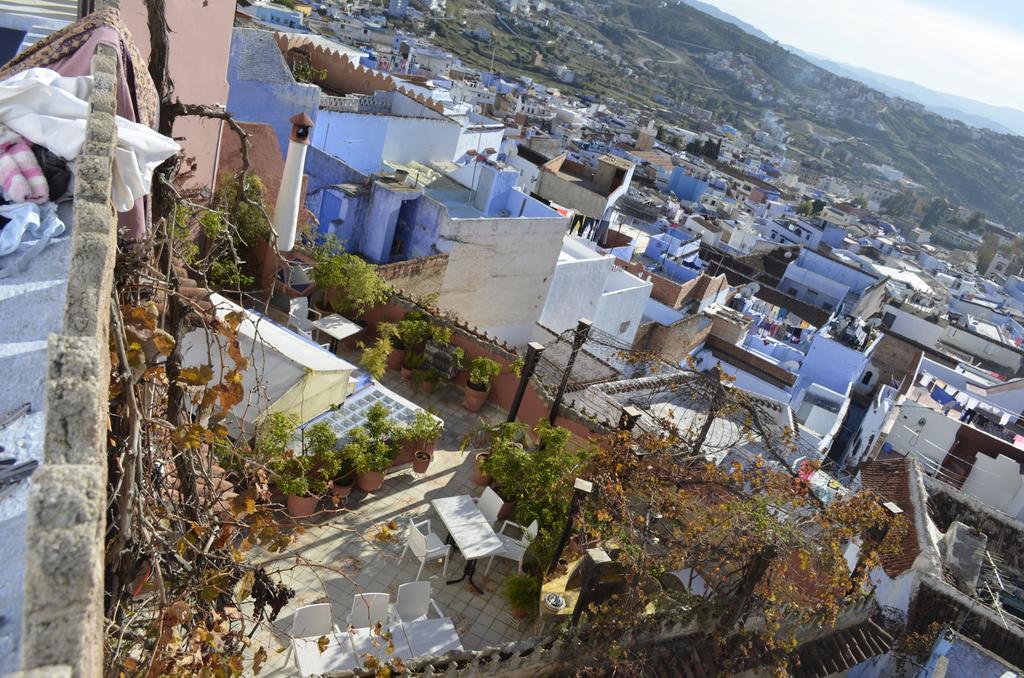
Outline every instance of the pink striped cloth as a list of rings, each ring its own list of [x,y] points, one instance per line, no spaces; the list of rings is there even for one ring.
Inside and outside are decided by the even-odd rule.
[[[45,177],[30,147],[25,139],[0,126],[0,187],[6,200],[13,203],[30,202],[41,204],[49,201],[49,187]]]

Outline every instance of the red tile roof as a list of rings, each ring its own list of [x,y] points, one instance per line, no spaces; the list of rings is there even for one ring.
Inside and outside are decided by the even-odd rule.
[[[895,577],[910,569],[921,551],[917,538],[916,528],[914,524],[915,507],[911,497],[909,467],[911,461],[904,459],[894,460],[875,460],[864,463],[860,468],[861,478],[864,487],[876,493],[885,500],[893,503],[903,510],[907,523],[899,542],[895,550],[886,549],[880,558],[883,569],[891,577]]]

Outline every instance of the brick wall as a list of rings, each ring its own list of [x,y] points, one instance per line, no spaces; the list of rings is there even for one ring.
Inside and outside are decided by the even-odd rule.
[[[672,308],[679,308],[688,288],[669,279],[649,271],[640,263],[625,262],[621,259],[616,259],[616,264],[637,276],[652,283],[651,298]],[[689,281],[690,286],[696,281]]]
[[[116,252],[116,220],[110,203],[112,158],[116,141],[115,121],[117,56],[112,48],[100,44],[92,60],[93,88],[85,143],[76,165],[72,250],[62,335],[51,335],[48,347],[44,462],[34,476],[30,497],[23,636],[23,664],[25,670],[57,666],[46,673],[68,670],[75,676],[102,676],[103,658],[103,544],[106,473],[105,436],[107,419],[109,362],[108,341],[109,306]]]
[[[383,265],[378,267],[378,273],[405,296],[416,301],[424,301],[435,300],[440,294],[443,281],[448,262],[448,253],[444,253],[436,255]]]

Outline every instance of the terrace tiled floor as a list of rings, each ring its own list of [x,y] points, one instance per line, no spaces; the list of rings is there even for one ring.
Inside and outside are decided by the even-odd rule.
[[[414,580],[420,562],[409,554],[400,562],[409,517],[430,518],[432,530],[446,537],[446,530],[429,503],[434,498],[466,494],[477,496],[483,489],[472,482],[473,454],[458,451],[463,434],[478,427],[481,418],[494,422],[504,420],[504,412],[488,405],[479,413],[466,412],[461,406],[462,392],[446,385],[431,394],[422,393],[401,380],[396,373],[387,373],[384,385],[443,418],[446,431],[437,446],[434,460],[425,475],[414,474],[410,467],[388,476],[382,490],[368,495],[354,489],[346,507],[335,509],[329,507],[321,514],[302,522],[303,528],[287,558],[275,561],[269,570],[283,570],[283,579],[297,593],[274,623],[274,634],[262,633],[253,639],[266,645],[269,657],[262,675],[277,676],[291,675],[294,665],[285,663],[286,652],[274,652],[287,646],[294,610],[307,604],[331,602],[335,624],[344,631],[355,592],[388,592],[394,600],[398,585]],[[451,554],[447,577],[441,575],[441,561],[425,565],[421,579],[431,581],[433,595],[444,615],[453,619],[465,649],[472,650],[529,637],[534,625],[512,618],[500,588],[504,578],[515,571],[515,562],[497,557],[488,576],[482,575],[487,561],[481,560],[475,579],[485,593],[477,594],[466,581],[449,585],[444,580],[459,577],[465,562],[459,554]],[[377,535],[393,520],[397,527],[393,540],[380,540]]]

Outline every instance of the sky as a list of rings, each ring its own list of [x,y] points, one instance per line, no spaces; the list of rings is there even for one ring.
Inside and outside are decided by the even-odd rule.
[[[784,43],[830,59],[911,81],[935,90],[969,97],[989,104],[1009,106],[1024,110],[1024,87],[1021,83],[1024,72],[1024,3],[1020,0],[769,0],[705,0]]]

